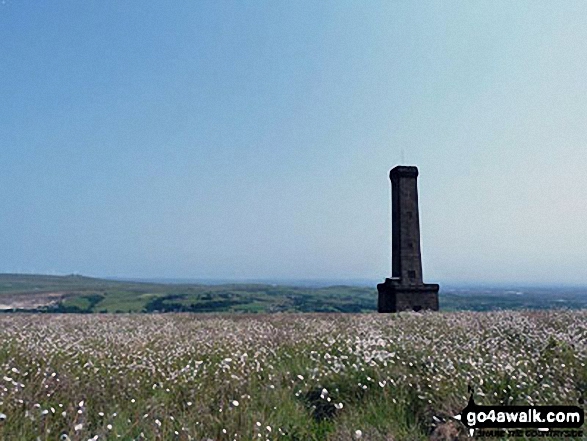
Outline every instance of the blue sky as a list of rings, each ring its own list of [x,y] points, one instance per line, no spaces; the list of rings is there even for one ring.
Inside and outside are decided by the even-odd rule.
[[[429,282],[584,284],[587,280],[587,35],[585,2],[494,1],[490,2],[208,1],[143,2],[3,0],[0,9],[0,272],[78,273],[97,276],[214,278],[383,278],[390,275],[390,184],[386,174],[397,163],[418,165],[424,276]]]

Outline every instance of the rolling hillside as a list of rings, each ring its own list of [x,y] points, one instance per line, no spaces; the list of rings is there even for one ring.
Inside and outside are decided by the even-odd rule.
[[[304,287],[258,284],[223,284],[219,285],[186,283],[174,284],[107,280],[76,275],[59,276],[10,274],[0,274],[0,312],[19,311],[85,313],[176,312],[199,312],[250,313],[273,312],[373,312],[376,308],[377,293],[375,288],[354,286]],[[442,310],[474,310],[481,311],[501,309],[548,309],[557,308],[578,309],[587,308],[587,290],[580,288],[528,288],[524,289],[486,288],[461,288],[441,287],[440,302]]]

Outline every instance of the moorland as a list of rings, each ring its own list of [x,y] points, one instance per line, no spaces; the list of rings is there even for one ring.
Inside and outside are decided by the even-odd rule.
[[[518,311],[373,314],[175,314],[0,314],[0,439],[11,440],[240,440],[343,441],[468,440],[464,427],[452,417],[465,408],[472,387],[476,404],[499,405],[578,405],[587,393],[587,310]]]
[[[290,312],[339,312],[354,313],[375,311],[377,295],[375,286],[301,286],[260,283],[232,283],[214,284],[180,283],[163,283],[101,279],[77,275],[57,276],[14,274],[0,274],[0,311],[58,312],[63,313],[119,313],[142,312],[255,313]],[[578,309],[587,308],[587,288],[576,287],[441,286],[439,297],[441,310],[447,311],[468,310],[476,311],[538,309]]]

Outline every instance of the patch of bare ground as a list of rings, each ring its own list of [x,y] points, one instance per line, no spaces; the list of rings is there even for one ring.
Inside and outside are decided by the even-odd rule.
[[[466,435],[458,425],[454,421],[450,421],[439,425],[435,428],[430,437],[430,441],[462,441],[467,439]]]
[[[61,292],[32,292],[13,294],[5,294],[0,297],[0,310],[13,310],[17,309],[26,310],[36,309],[53,305],[62,300],[67,294],[67,292],[59,291]]]

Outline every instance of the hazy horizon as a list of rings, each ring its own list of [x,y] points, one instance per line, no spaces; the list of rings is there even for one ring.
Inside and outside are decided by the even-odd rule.
[[[87,274],[70,273],[0,273],[0,276],[21,276],[26,277],[30,276],[49,277],[84,277],[114,281],[148,283],[175,285],[174,284],[218,285],[233,284],[253,284],[274,285],[296,287],[310,287],[314,288],[338,286],[369,287],[375,290],[377,284],[383,281],[379,279],[356,278],[352,279],[346,278],[331,279],[327,278],[296,278],[292,279],[276,278],[185,278],[104,276]],[[441,280],[436,280],[440,285],[440,291],[460,291],[470,289],[477,291],[485,289],[496,290],[531,290],[580,290],[587,296],[587,284],[543,283],[482,282],[474,281],[469,282]]]
[[[505,2],[338,2],[252,3],[176,1],[172,4],[104,2],[27,3],[7,0],[0,5],[0,123],[0,273],[80,274],[108,278],[262,280],[382,280],[391,274],[389,169],[400,163],[418,166],[424,280],[430,283],[569,286],[587,285],[587,105],[586,2]]]

